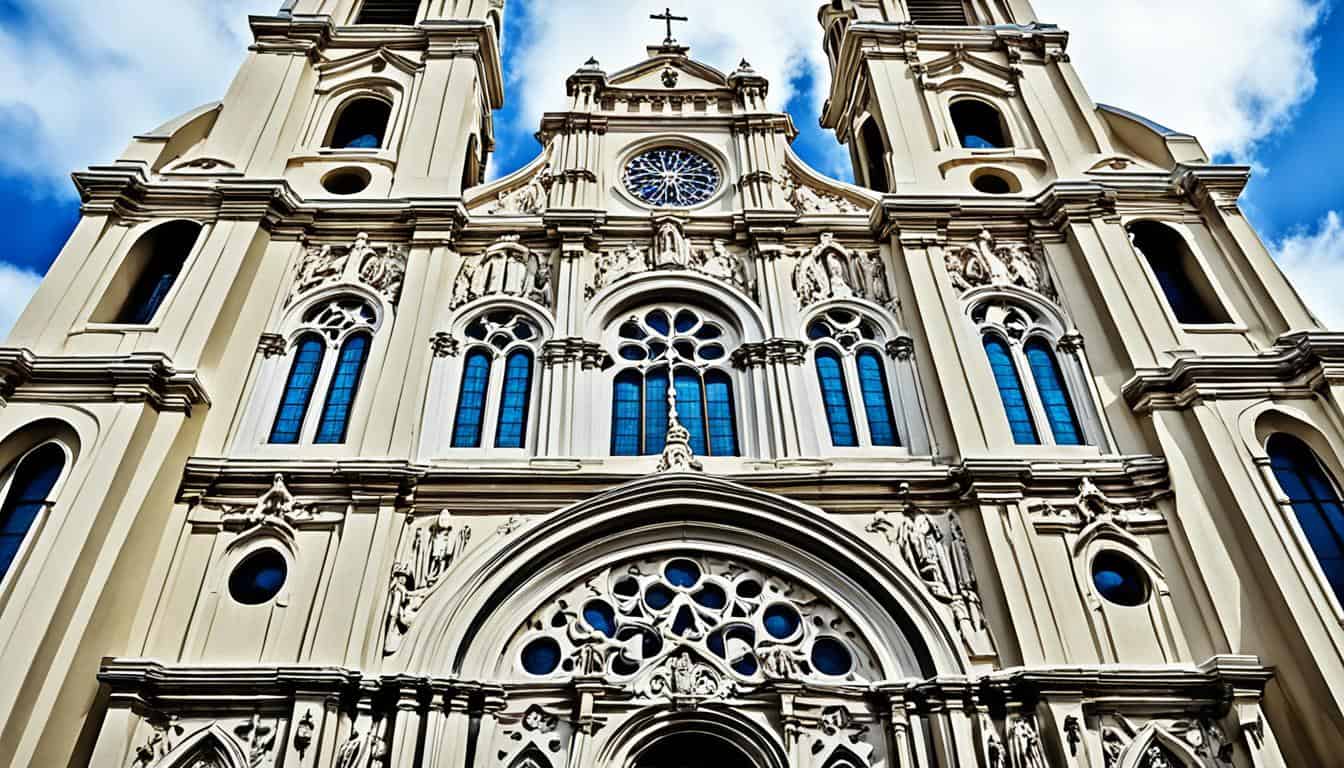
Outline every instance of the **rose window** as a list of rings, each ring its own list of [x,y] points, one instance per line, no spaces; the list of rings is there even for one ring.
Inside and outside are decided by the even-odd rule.
[[[625,172],[625,184],[628,191],[640,200],[650,205],[660,207],[691,207],[706,202],[719,190],[721,175],[716,165],[701,154],[681,148],[665,147],[642,152],[630,161]]]
[[[604,675],[623,680],[633,679],[671,658],[689,655],[712,666],[718,673],[748,684],[784,678],[851,683],[877,679],[873,656],[850,621],[830,602],[783,577],[749,566],[712,557],[680,556],[663,559],[648,558],[615,566],[585,578],[551,600],[530,619],[513,643],[516,662],[527,677],[544,678],[584,675]]]

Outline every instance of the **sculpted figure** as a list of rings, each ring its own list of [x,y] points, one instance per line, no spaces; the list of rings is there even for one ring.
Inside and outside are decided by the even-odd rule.
[[[878,250],[859,252],[860,264],[864,277],[866,296],[871,301],[886,306],[891,303],[892,297],[888,283],[886,266]]]
[[[654,267],[659,268],[668,268],[685,269],[689,268],[691,260],[690,248],[679,226],[671,221],[666,221],[659,227],[655,241],[655,248]]]
[[[1041,741],[1035,727],[1025,718],[1018,718],[1010,727],[1008,748],[1010,768],[1049,768],[1044,756]]]

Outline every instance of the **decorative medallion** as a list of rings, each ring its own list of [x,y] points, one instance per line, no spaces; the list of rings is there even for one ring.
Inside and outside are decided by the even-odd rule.
[[[692,207],[708,201],[718,190],[721,184],[721,175],[716,165],[704,156],[691,150],[674,147],[663,147],[642,152],[630,161],[624,175],[626,189],[641,201],[655,207]]]

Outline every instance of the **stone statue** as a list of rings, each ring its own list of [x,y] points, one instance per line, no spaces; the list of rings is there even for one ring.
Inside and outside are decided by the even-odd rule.
[[[1033,724],[1025,717],[1020,717],[1014,721],[1010,728],[1008,736],[1008,751],[1010,768],[1049,768],[1044,756],[1042,744],[1037,731]]]
[[[547,163],[523,186],[506,193],[501,191],[496,201],[487,210],[487,214],[500,215],[538,215],[546,212],[548,192],[553,183],[551,165]]]
[[[654,269],[688,269],[691,264],[691,254],[689,244],[684,236],[680,225],[674,221],[664,221],[658,228],[655,239],[654,258]]]
[[[859,251],[860,265],[864,278],[864,287],[867,299],[883,306],[888,306],[893,302],[888,282],[887,269],[879,250]]]

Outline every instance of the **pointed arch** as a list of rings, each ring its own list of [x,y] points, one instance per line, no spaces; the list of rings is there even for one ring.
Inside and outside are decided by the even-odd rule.
[[[525,749],[510,763],[509,768],[553,768],[550,761],[534,744]]]
[[[247,757],[241,745],[218,724],[214,723],[195,732],[186,738],[163,759],[155,768],[197,768],[204,765],[214,768],[249,768]]]
[[[1201,759],[1187,743],[1156,723],[1149,723],[1138,733],[1117,762],[1115,768],[1149,768],[1149,751],[1154,747],[1162,748],[1168,757],[1177,761],[1170,768],[1193,768],[1204,764]]]

